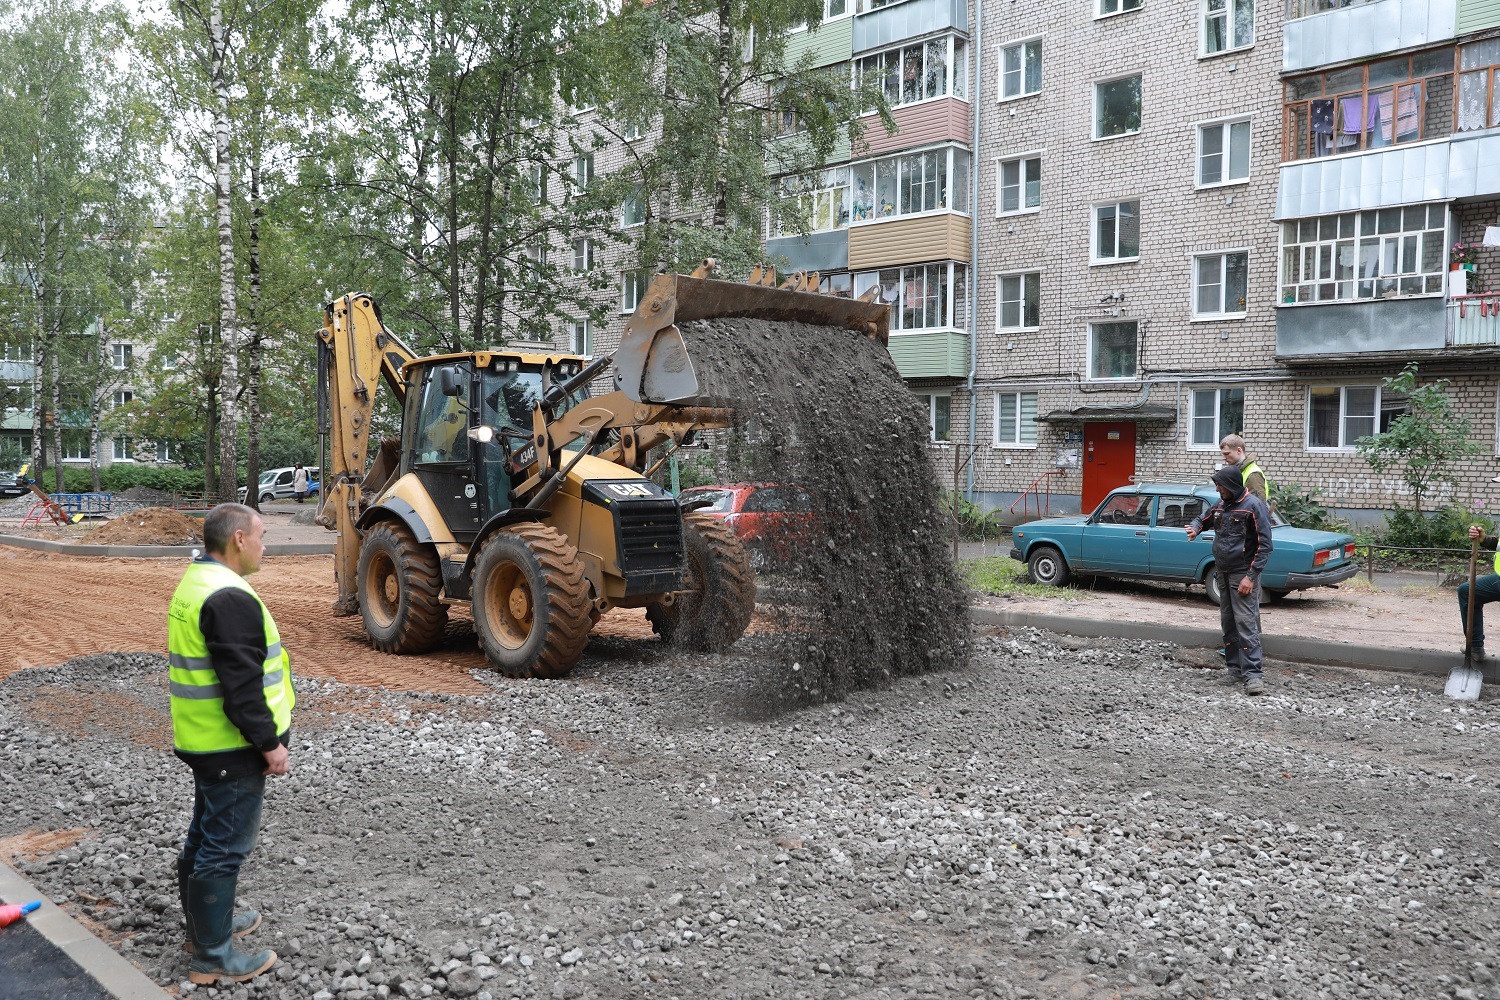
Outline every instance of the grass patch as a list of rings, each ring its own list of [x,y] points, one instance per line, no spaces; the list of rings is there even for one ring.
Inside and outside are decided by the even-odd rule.
[[[969,587],[978,592],[999,596],[1068,597],[1083,596],[1089,592],[1043,585],[1032,582],[1024,565],[1006,556],[993,556],[959,560],[958,567]]]

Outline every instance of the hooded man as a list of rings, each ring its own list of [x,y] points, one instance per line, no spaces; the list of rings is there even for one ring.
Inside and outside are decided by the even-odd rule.
[[[1213,551],[1220,592],[1221,627],[1223,632],[1228,679],[1232,682],[1244,681],[1247,695],[1263,693],[1262,660],[1259,613],[1260,577],[1273,548],[1271,516],[1266,503],[1246,488],[1239,466],[1227,465],[1215,472],[1212,478],[1222,500],[1185,528],[1190,541],[1206,530],[1214,530]]]

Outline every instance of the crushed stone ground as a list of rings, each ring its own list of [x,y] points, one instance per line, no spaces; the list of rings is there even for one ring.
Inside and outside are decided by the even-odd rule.
[[[293,775],[272,784],[261,843],[245,868],[240,894],[267,917],[253,940],[283,954],[274,974],[206,996],[332,1000],[431,996],[511,998],[1302,997],[1497,998],[1498,707],[1490,698],[1462,707],[1440,696],[1441,681],[1328,669],[1272,673],[1266,697],[1248,700],[1191,657],[1159,644],[1095,644],[1020,629],[977,634],[969,669],[901,679],[842,703],[778,713],[755,701],[754,665],[770,638],[749,636],[722,657],[676,653],[647,637],[598,638],[566,681],[526,683],[472,670],[467,693],[395,692],[301,679]],[[93,926],[150,976],[176,989],[185,976],[171,863],[191,806],[187,772],[162,745],[169,718],[160,656],[110,654],[16,672],[0,682],[0,846],[41,889]]]

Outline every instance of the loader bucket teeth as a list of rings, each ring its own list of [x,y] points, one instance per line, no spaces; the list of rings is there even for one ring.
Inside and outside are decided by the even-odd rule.
[[[888,344],[889,306],[871,301],[878,288],[859,300],[818,293],[818,272],[797,272],[778,288],[774,269],[755,267],[746,282],[732,282],[694,275],[660,274],[652,280],[635,311],[627,321],[619,348],[614,357],[616,387],[634,402],[694,406],[716,405],[703,391],[698,369],[714,359],[693,357],[677,325],[705,319],[730,320],[737,318],[803,323],[841,328]],[[706,270],[712,262],[707,260],[697,271]]]

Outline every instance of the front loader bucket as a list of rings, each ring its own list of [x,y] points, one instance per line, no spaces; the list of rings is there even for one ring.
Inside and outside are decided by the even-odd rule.
[[[749,282],[722,281],[706,277],[713,267],[708,262],[693,275],[657,274],[626,325],[620,345],[614,357],[616,387],[634,402],[685,405],[711,405],[702,392],[694,364],[677,324],[706,319],[741,317],[839,327],[888,345],[889,306],[819,293],[817,274],[797,274],[780,287],[774,286],[774,272],[756,269]]]

